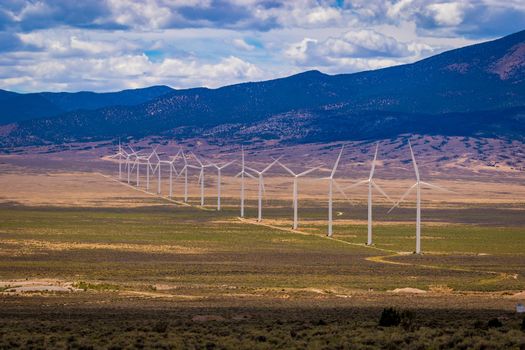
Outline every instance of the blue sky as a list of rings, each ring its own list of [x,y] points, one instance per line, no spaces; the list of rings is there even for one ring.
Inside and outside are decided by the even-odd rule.
[[[345,1],[300,0],[294,1],[268,0],[88,0],[3,0],[0,4],[0,88],[21,92],[44,91],[109,91],[163,84],[178,88],[201,86],[216,87],[239,82],[271,79],[313,69],[331,74],[356,72],[412,62],[449,49],[495,38],[525,29],[525,0],[461,0],[453,1],[403,0],[367,0]]]

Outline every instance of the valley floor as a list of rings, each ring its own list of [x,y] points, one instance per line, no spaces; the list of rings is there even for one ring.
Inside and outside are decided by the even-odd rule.
[[[336,203],[336,221],[333,240],[326,237],[325,209],[306,199],[301,204],[301,225],[298,231],[290,230],[289,200],[276,197],[266,202],[262,224],[254,223],[255,203],[250,198],[246,220],[239,220],[237,202],[226,194],[223,211],[214,210],[212,197],[208,198],[209,207],[186,206],[140,191],[96,173],[40,172],[16,166],[8,166],[0,179],[0,196],[0,348],[241,348],[442,349],[446,348],[525,349],[524,315],[515,313],[516,304],[525,301],[525,258],[524,205],[516,201],[429,206],[424,212],[423,256],[411,254],[414,242],[413,208],[405,207],[391,216],[385,216],[389,206],[379,203],[375,209],[374,246],[366,247],[366,207],[360,202],[352,206],[342,200]],[[400,326],[384,327],[377,324],[383,310],[389,306],[405,312]],[[198,198],[190,197],[190,204],[196,204]]]

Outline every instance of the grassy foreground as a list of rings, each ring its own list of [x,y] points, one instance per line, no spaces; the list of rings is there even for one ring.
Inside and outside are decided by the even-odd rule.
[[[131,208],[74,208],[6,206],[0,208],[0,279],[14,286],[21,280],[53,279],[71,284],[82,291],[71,293],[10,293],[5,286],[0,296],[0,348],[186,348],[209,349],[219,348],[404,349],[478,349],[525,349],[525,333],[521,330],[522,318],[513,311],[516,300],[505,297],[524,289],[525,259],[520,247],[523,233],[519,227],[465,225],[456,222],[425,227],[424,248],[430,252],[421,256],[394,254],[390,251],[408,251],[413,242],[413,226],[402,223],[376,226],[376,248],[363,247],[367,226],[358,223],[336,226],[336,241],[324,238],[324,226],[313,221],[301,227],[308,235],[284,231],[285,223],[276,223],[277,228],[242,223],[236,219],[236,211],[227,208],[223,213],[163,205]],[[392,306],[413,312],[410,320],[399,326],[384,327],[377,325],[383,308]],[[404,287],[418,288],[429,293],[408,296],[387,291]]]

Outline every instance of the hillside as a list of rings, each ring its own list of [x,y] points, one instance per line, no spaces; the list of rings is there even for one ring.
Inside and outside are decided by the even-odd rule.
[[[4,146],[104,139],[129,136],[161,135],[180,138],[200,136],[225,139],[236,142],[256,138],[276,139],[282,142],[301,143],[305,142],[386,138],[406,133],[470,136],[485,136],[524,139],[525,133],[525,30],[497,40],[449,51],[412,64],[353,74],[329,75],[313,71],[275,80],[234,85],[216,89],[200,88],[174,91],[139,105],[125,106],[112,106],[91,111],[85,110],[70,112],[54,117],[25,121],[0,129]],[[60,104],[57,97],[52,103],[63,107],[68,103]]]
[[[0,101],[2,104],[0,111],[0,125],[27,120],[56,116],[69,112],[79,110],[94,110],[111,106],[131,106],[144,103],[173,91],[172,89],[166,86],[154,86],[141,89],[125,90],[118,92],[103,93],[87,92],[68,93],[64,92],[57,93],[47,92],[21,94],[4,90],[0,90]]]

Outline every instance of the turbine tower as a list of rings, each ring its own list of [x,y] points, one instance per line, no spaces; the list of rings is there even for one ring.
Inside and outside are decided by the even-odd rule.
[[[120,139],[119,137],[118,151],[117,155],[118,153],[119,171],[119,180],[122,180],[122,158],[124,155],[121,145]]]
[[[188,168],[194,168],[198,169],[200,168],[189,164],[188,161],[188,157],[184,152],[182,148],[179,151],[184,163],[183,167],[176,177],[177,178],[181,176],[184,172],[184,203],[188,203]]]
[[[234,177],[241,177],[240,201],[240,217],[244,219],[245,213],[244,207],[245,203],[245,175],[253,179],[257,179],[256,178],[245,170],[245,162],[244,149],[245,148],[241,147],[241,171]]]
[[[372,222],[372,195],[373,189],[377,190],[380,194],[393,203],[394,202],[373,179],[377,157],[378,149],[379,144],[377,142],[376,145],[374,156],[371,167],[370,173],[368,179],[360,181],[352,185],[345,188],[345,190],[359,186],[363,184],[367,184],[368,188],[368,226],[367,245],[372,245],[373,241]]]
[[[271,169],[279,160],[282,157],[280,157],[276,159],[266,167],[263,170],[259,171],[249,167],[245,166],[245,168],[257,174],[258,176],[258,216],[257,220],[258,222],[262,221],[262,200],[264,185],[264,181],[263,177],[264,173]]]
[[[179,174],[177,171],[175,165],[175,161],[180,158],[179,157],[181,150],[179,150],[176,155],[172,157],[171,161],[161,161],[164,163],[169,165],[169,198],[173,198],[173,173],[174,171],[177,178]]]
[[[231,161],[227,163],[222,165],[223,166],[219,166],[216,164],[211,164],[211,166],[215,167],[217,170],[217,211],[221,211],[221,174],[222,170],[234,163],[236,161]]]
[[[416,177],[416,183],[411,186],[392,207],[388,212],[389,213],[403,201],[415,187],[416,189],[416,248],[415,253],[420,255],[421,251],[421,189],[424,187],[440,190],[440,191],[451,192],[451,191],[430,183],[421,181],[419,172],[411,144],[409,139],[408,143],[410,150],[413,165]]]
[[[293,176],[293,229],[298,229],[298,180],[299,178],[308,174],[320,168],[321,167],[317,167],[309,169],[300,173],[296,173],[279,161],[278,160],[278,164],[290,174]]]

